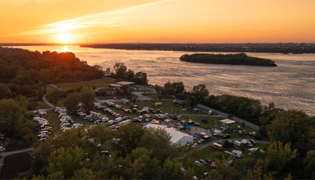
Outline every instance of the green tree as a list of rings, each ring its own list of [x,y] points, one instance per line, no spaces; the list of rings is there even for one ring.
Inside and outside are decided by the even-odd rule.
[[[12,95],[12,93],[8,86],[4,84],[0,83],[0,93],[1,91],[0,96],[0,100],[6,98],[10,98]]]
[[[82,168],[84,169],[79,169],[74,172],[74,177],[73,175],[72,179],[94,179],[97,177],[93,174],[95,173],[90,169]]]
[[[137,123],[132,123],[127,125],[126,125],[119,128],[118,131],[115,131],[115,138],[116,136],[119,140],[120,138],[119,143],[113,143],[114,148],[116,149],[118,153],[122,155],[124,157],[132,152],[132,150],[136,148],[140,142],[141,138],[144,133],[142,126]]]
[[[0,121],[0,132],[5,134],[5,135],[10,137],[14,137],[18,131],[19,126],[17,125],[21,125],[25,111],[25,107],[22,107],[18,102],[13,100],[14,99],[2,99],[4,100],[0,100],[0,115],[1,113]]]
[[[183,83],[184,82],[179,81],[181,82],[176,82],[172,83],[172,85],[175,90],[175,94],[179,94],[184,92],[185,91],[185,87]]]
[[[58,90],[59,89],[54,88],[50,95],[48,97],[49,101],[55,105],[57,105],[57,103],[60,99],[62,94],[62,91]]]
[[[127,69],[127,68],[124,63],[123,63],[117,62],[119,63],[116,63],[113,67],[116,73],[116,77],[118,78],[122,78],[126,75]]]
[[[204,84],[200,84],[198,85],[193,87],[192,94],[196,97],[198,102],[203,102],[208,95],[209,97],[209,91],[207,90],[205,85]]]
[[[39,72],[38,77],[40,81],[47,83],[50,81],[51,71],[50,69],[41,69]]]
[[[80,93],[81,93],[81,100],[83,104],[84,109],[87,111],[89,111],[93,109],[94,108],[93,101],[94,103],[94,98],[96,97],[95,93],[91,88],[87,87],[83,87]]]
[[[82,149],[78,147],[66,149],[62,147],[57,150],[57,153],[52,152],[49,158],[48,157],[49,164],[48,171],[51,175],[60,171],[63,172],[64,177],[68,179],[72,177],[73,177],[75,171],[81,168],[82,167],[81,163],[84,156],[83,149]]]
[[[315,177],[315,150],[311,150],[307,152],[307,155],[305,159],[304,160],[305,171],[309,174],[309,178],[314,179]]]
[[[191,95],[189,96],[188,96],[186,100],[188,105],[189,105],[190,108],[193,108],[197,106],[198,105],[198,101],[196,97]]]
[[[287,111],[283,111],[277,114],[276,118],[272,121],[270,125],[267,126],[268,133],[269,139],[270,137],[271,142],[279,141],[283,143],[284,144],[290,143],[292,149],[296,149],[300,152],[298,153],[306,154],[308,148],[309,147],[305,146],[310,140],[310,139],[309,135],[312,130],[311,122],[312,122],[310,117],[306,115],[303,111],[293,110],[289,110]]]
[[[67,96],[67,98],[65,100],[65,105],[67,109],[68,112],[71,113],[76,113],[77,111],[77,107],[81,100],[81,94],[77,92],[75,92]]]
[[[297,156],[297,150],[291,150],[290,144],[285,144],[283,147],[283,143],[278,141],[279,142],[272,142],[269,147],[266,153],[266,159],[265,157],[266,163],[271,171],[278,171],[280,174],[284,167],[285,168],[287,163],[291,160]]]

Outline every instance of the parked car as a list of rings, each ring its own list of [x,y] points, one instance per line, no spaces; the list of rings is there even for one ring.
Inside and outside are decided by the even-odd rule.
[[[195,162],[194,162],[196,166],[200,166],[202,164],[200,162],[196,160]]]
[[[233,143],[235,147],[236,146],[240,147],[242,144],[242,143],[238,141],[234,141]]]
[[[242,135],[242,131],[240,129],[238,134],[241,135]]]
[[[202,159],[200,159],[199,162],[204,163],[202,164],[207,165],[207,162]]]
[[[194,147],[199,146],[197,145],[199,144],[195,143],[190,147]]]
[[[198,144],[200,144],[206,141],[204,139],[200,139],[199,141],[198,139]]]
[[[252,139],[248,140],[254,145],[256,145],[256,141],[255,141]]]

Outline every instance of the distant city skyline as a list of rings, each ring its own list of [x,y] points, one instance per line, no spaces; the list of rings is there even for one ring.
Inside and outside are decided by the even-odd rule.
[[[315,38],[315,0],[279,0],[275,1],[269,0],[226,0],[222,1],[214,0],[134,0],[127,1],[117,0],[92,0],[88,1],[66,0],[7,0],[0,2],[0,9],[1,13],[0,20],[2,24],[0,30],[0,43],[79,43],[83,44],[88,43],[202,43],[285,43],[291,42],[298,43],[315,43]]]

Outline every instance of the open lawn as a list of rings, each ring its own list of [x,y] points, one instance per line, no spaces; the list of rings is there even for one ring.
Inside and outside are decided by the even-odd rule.
[[[50,108],[50,106],[48,106],[45,102],[41,100],[42,101],[36,101],[37,104],[38,102],[38,107],[37,105],[36,109],[43,109]]]
[[[56,86],[62,89],[70,89],[82,86],[86,86],[98,88],[103,87],[108,87],[108,85],[113,83],[114,82],[108,79],[102,78],[100,79],[99,79],[88,81],[83,81],[72,83],[64,83],[56,84]]]

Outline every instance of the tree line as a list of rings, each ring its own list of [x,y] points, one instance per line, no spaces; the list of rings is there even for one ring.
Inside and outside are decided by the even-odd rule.
[[[84,61],[80,61],[72,52],[64,52],[60,53],[47,51],[41,53],[37,51],[34,52],[26,50],[14,48],[0,48],[0,83],[6,84],[6,88],[2,85],[0,88],[5,89],[6,94],[0,95],[4,98],[14,97],[16,95],[20,94],[27,97],[35,96],[41,93],[41,89],[44,84],[55,83],[73,82],[96,79],[102,77],[104,73],[99,65],[90,66]]]
[[[109,76],[115,78],[119,80],[123,80],[135,82],[137,84],[148,84],[147,74],[144,72],[136,72],[136,73],[132,70],[131,69],[127,69],[126,65],[123,63],[118,62],[113,66],[114,72],[110,72],[110,69],[106,72]]]
[[[186,54],[181,56],[180,59],[181,61],[194,62],[200,63],[219,64],[239,65],[244,65],[263,66],[277,66],[274,61],[268,59],[264,59],[255,57],[250,57],[248,56],[244,53],[240,53],[238,54],[192,54],[190,55]]]

